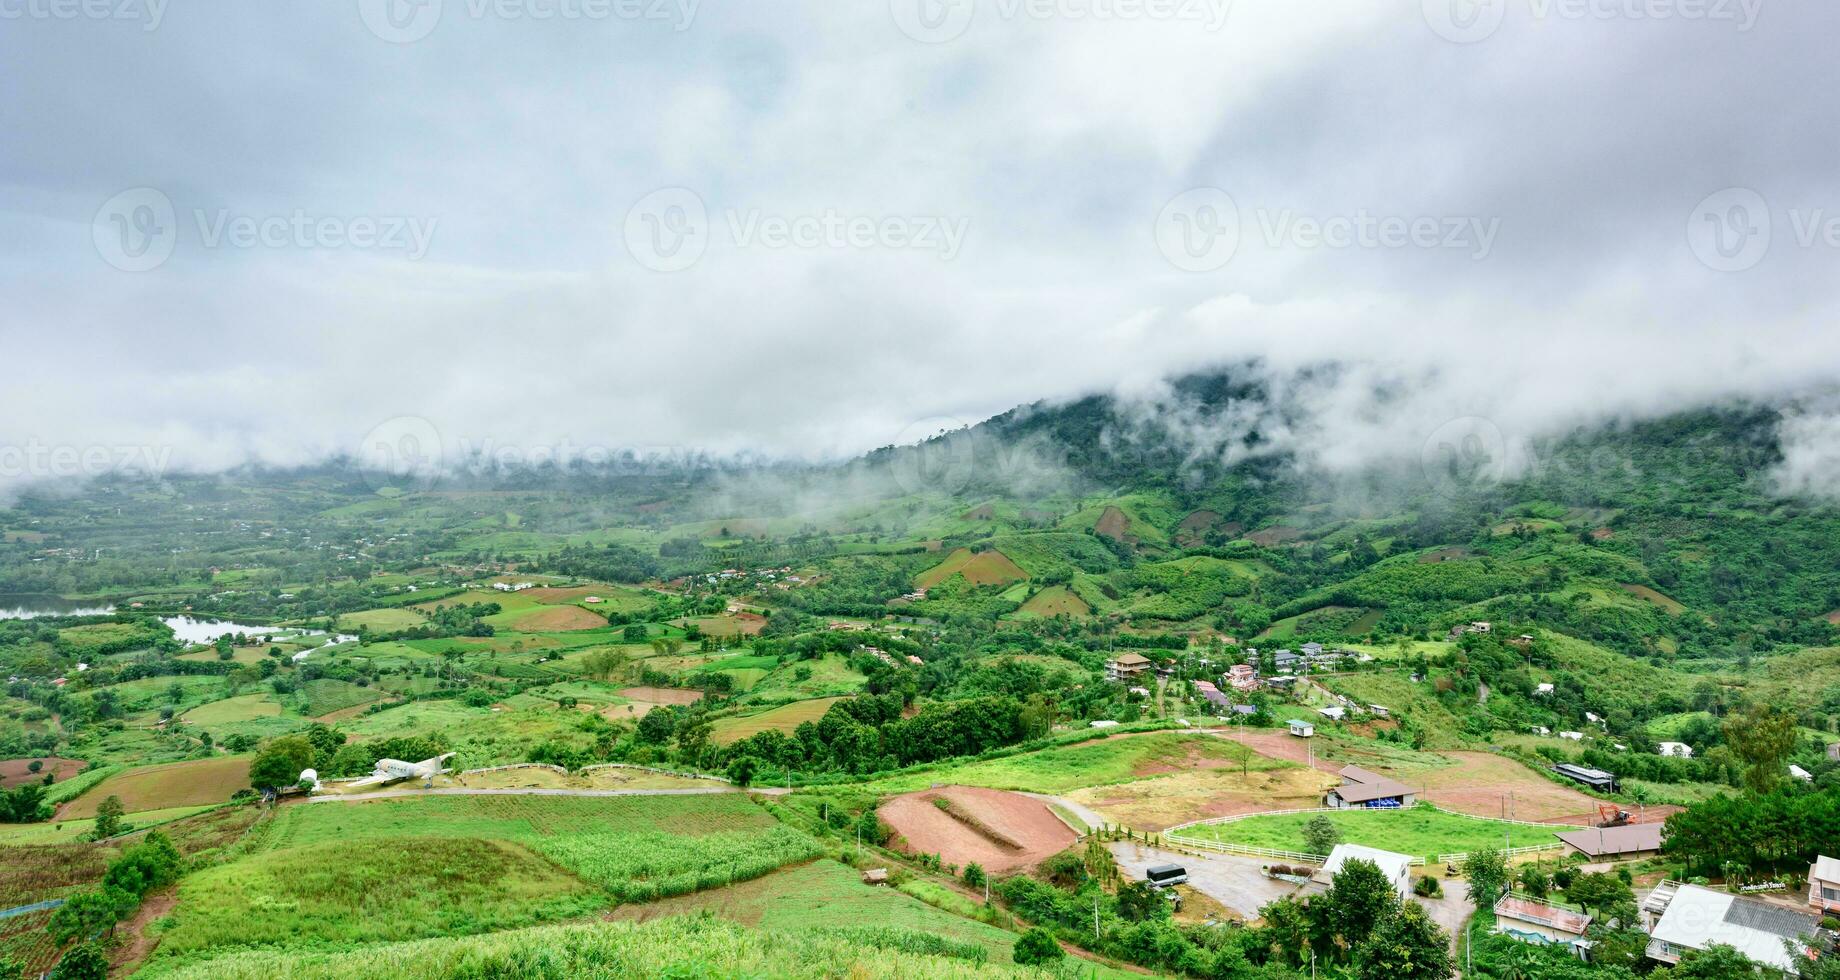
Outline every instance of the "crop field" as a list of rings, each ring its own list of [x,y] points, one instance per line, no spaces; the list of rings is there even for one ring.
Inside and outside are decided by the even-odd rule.
[[[973,586],[1005,584],[1029,578],[1025,572],[1001,552],[994,549],[974,554],[969,549],[962,548],[956,550],[940,563],[914,577],[916,587],[930,589],[955,576],[962,576],[967,583]]]
[[[110,795],[118,796],[129,813],[226,802],[236,790],[248,787],[249,756],[227,756],[139,768],[113,775],[70,803],[58,815],[63,819],[93,817],[99,804]]]
[[[19,824],[0,824],[0,845],[38,845],[75,842],[86,839],[94,825],[94,818],[60,819],[45,823]],[[125,822],[130,828],[139,829],[201,812],[212,805],[180,807],[164,810],[141,811],[134,813]]]
[[[844,698],[832,697],[796,702],[754,714],[732,716],[716,720],[711,727],[711,739],[719,744],[726,744],[772,729],[790,734],[802,722],[820,720],[831,706]]]
[[[1021,605],[1018,615],[1023,616],[1052,617],[1058,615],[1081,617],[1090,614],[1092,608],[1064,585],[1053,585],[1041,590]]]
[[[1523,847],[1557,842],[1552,830],[1444,812],[1426,805],[1394,810],[1357,809],[1319,813],[1274,814],[1188,828],[1183,831],[1186,836],[1264,848],[1299,851],[1304,849],[1303,826],[1317,816],[1327,816],[1342,834],[1343,841],[1431,859],[1439,854],[1508,847]]]
[[[248,694],[208,703],[186,712],[180,719],[188,724],[203,726],[218,726],[280,716],[282,707],[266,694]]]
[[[1241,747],[1209,735],[1159,732],[1139,735],[1117,735],[1092,741],[990,760],[947,766],[889,778],[869,785],[882,792],[906,792],[944,783],[1057,794],[1088,787],[1126,783],[1193,769],[1237,769],[1243,762],[1255,772],[1285,767],[1290,764],[1255,753],[1247,759]]]
[[[85,844],[58,844],[38,846],[0,846],[0,908],[10,908],[64,896],[101,879],[108,862],[114,855],[113,847]]]
[[[1159,831],[1173,825],[1210,818],[1274,810],[1320,807],[1325,791],[1339,781],[1332,775],[1302,766],[1270,768],[1268,764],[1243,773],[1236,767],[1199,769],[1106,786],[1087,787],[1067,794],[1067,798],[1094,810],[1115,823],[1141,831]]]
[[[287,807],[278,813],[266,840],[269,848],[292,848],[332,841],[380,841],[378,846],[414,848],[413,838],[467,838],[509,841],[525,845],[623,901],[646,900],[744,880],[818,853],[814,841],[782,825],[740,793],[688,796],[574,797],[536,796],[428,797]]]
[[[522,608],[508,610],[486,618],[486,622],[498,628],[527,633],[554,632],[571,632],[594,629],[605,629],[609,626],[605,616],[575,605],[544,605],[532,603]]]
[[[345,681],[328,678],[317,678],[302,685],[300,693],[302,714],[308,717],[318,717],[381,700],[384,695],[375,688],[361,686]]]
[[[23,914],[0,920],[0,958],[11,960],[21,968],[25,976],[35,977],[50,969],[55,961],[58,951],[46,929],[52,915],[51,910]]]
[[[843,696],[860,692],[866,680],[864,675],[850,668],[845,657],[837,654],[828,654],[818,660],[803,660],[785,664],[774,670],[751,688],[749,693],[757,698],[781,698],[790,696],[807,699]],[[809,676],[800,679],[800,671],[808,672]]]
[[[769,977],[811,980],[834,977],[957,980],[996,977],[1043,977],[1039,971],[918,953],[855,940],[844,934],[790,931],[760,932],[718,918],[671,917],[641,924],[621,923],[542,927],[478,936],[377,945],[346,951],[246,951],[143,973],[157,980],[268,980],[282,976],[304,980],[353,980],[378,977],[424,980],[457,976],[494,977]],[[1062,976],[1085,975],[1069,969]]]
[[[185,879],[157,955],[163,957],[243,946],[278,946],[387,941],[498,930],[581,916],[605,907],[609,898],[517,844],[494,840],[427,838],[381,848],[370,842],[335,841],[256,856],[206,869]]]
[[[353,632],[364,627],[374,633],[390,633],[412,629],[427,622],[427,617],[417,610],[408,608],[380,608],[361,612],[344,614],[338,617],[337,630],[344,632]]]
[[[736,885],[656,902],[622,907],[611,918],[639,922],[706,911],[749,927],[778,931],[824,930],[848,923],[872,923],[881,926],[932,933],[985,948],[992,962],[1008,961],[1016,934],[947,912],[890,888],[864,886],[857,871],[829,859],[821,859]]]

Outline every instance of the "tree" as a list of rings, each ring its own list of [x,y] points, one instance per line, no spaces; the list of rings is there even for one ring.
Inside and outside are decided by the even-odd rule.
[[[107,980],[109,965],[108,958],[96,942],[84,942],[65,954],[50,974],[51,980]]]
[[[1401,901],[1394,886],[1373,861],[1353,860],[1346,863],[1335,876],[1328,891],[1310,901],[1313,932],[1312,948],[1327,952],[1338,949],[1344,953],[1364,942],[1377,924],[1393,913]]]
[[[1550,888],[1550,880],[1546,873],[1536,864],[1526,864],[1517,876],[1518,882],[1523,890],[1534,897],[1544,899]]]
[[[1338,826],[1325,815],[1319,814],[1306,823],[1302,832],[1305,852],[1313,854],[1327,855],[1343,840]]]
[[[316,755],[314,747],[305,736],[291,735],[273,739],[259,752],[250,769],[250,784],[258,788],[271,789],[294,786],[305,769],[313,768]]]
[[[1169,902],[1156,887],[1146,882],[1136,882],[1119,888],[1117,894],[1117,910],[1120,918],[1132,923],[1166,918],[1170,916]]]
[[[1732,947],[1724,944],[1714,944],[1703,950],[1687,951],[1672,973],[1672,980],[1750,980],[1766,976],[1777,976],[1773,969],[1766,974],[1764,966],[1749,959]]]
[[[71,896],[51,916],[46,927],[53,940],[60,945],[93,936],[111,927],[119,920],[123,902],[120,895],[112,895],[102,890],[91,890]]]
[[[1505,856],[1499,851],[1487,849],[1470,853],[1464,862],[1464,872],[1468,880],[1471,901],[1478,912],[1490,911],[1502,893],[1508,881],[1508,871]]]
[[[1794,715],[1773,705],[1754,704],[1727,717],[1722,727],[1726,742],[1746,767],[1743,776],[1744,785],[1755,793],[1766,793],[1781,781],[1786,771],[1786,760],[1795,747],[1797,722]]]
[[[963,879],[966,885],[973,888],[982,887],[987,881],[985,871],[978,862],[969,862],[963,870]]]
[[[743,787],[750,785],[757,769],[757,762],[754,758],[747,756],[741,756],[732,760],[727,767],[726,774],[730,782]]]
[[[122,818],[126,810],[117,795],[109,795],[98,805],[92,835],[94,840],[103,840],[116,836],[122,832]]]
[[[1024,965],[1034,965],[1054,962],[1064,958],[1065,953],[1051,934],[1045,929],[1038,926],[1029,929],[1016,941],[1013,951],[1013,958],[1016,963]]]
[[[0,980],[21,980],[25,975],[25,967],[18,961],[10,957],[0,956]]]
[[[1448,936],[1417,903],[1405,902],[1380,922],[1354,953],[1357,975],[1362,980],[1442,980],[1452,975],[1453,969]]]

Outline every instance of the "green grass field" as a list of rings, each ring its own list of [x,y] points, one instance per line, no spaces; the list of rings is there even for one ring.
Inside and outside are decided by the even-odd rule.
[[[283,946],[388,941],[492,931],[575,917],[606,907],[610,898],[518,844],[469,838],[421,838],[381,847],[370,841],[335,841],[264,854],[208,869],[184,879],[176,908],[158,951],[162,957],[248,946]]]
[[[279,716],[282,712],[281,706],[267,694],[248,694],[204,704],[185,713],[180,720],[188,724],[203,726],[220,726]]]
[[[1236,743],[1206,735],[1159,732],[1141,735],[1120,736],[985,761],[934,768],[866,784],[877,792],[892,793],[912,792],[939,783],[1050,793],[1062,793],[1085,787],[1123,783],[1179,771],[1210,761],[1238,767],[1243,749]],[[1250,768],[1257,772],[1288,767],[1292,764],[1253,753],[1250,758]]]
[[[376,633],[391,633],[410,629],[427,623],[427,617],[417,610],[406,608],[380,608],[361,612],[344,614],[338,617],[337,630],[344,632],[353,632],[362,627]]]
[[[909,952],[835,934],[760,931],[712,918],[676,917],[643,924],[619,923],[545,927],[480,936],[377,945],[353,950],[251,951],[169,966],[157,963],[140,976],[178,980],[267,980],[282,976],[298,980],[352,980],[381,977],[423,980],[460,976],[544,978],[689,977],[769,977],[811,980],[834,978],[932,978],[956,980],[984,977],[1084,976],[1075,967],[1048,974],[1007,964],[978,964],[967,960]]]
[[[1445,812],[1425,805],[1397,810],[1356,809],[1319,814],[1301,813],[1250,817],[1225,823],[1203,825],[1184,829],[1185,836],[1263,848],[1297,851],[1305,850],[1303,826],[1318,815],[1326,815],[1341,832],[1344,842],[1369,846],[1417,857],[1435,858],[1438,854],[1464,852],[1481,849],[1530,846],[1557,842],[1553,831]]]
[[[301,713],[308,717],[316,717],[382,699],[383,693],[374,688],[361,686],[345,681],[327,678],[318,678],[307,682],[301,688]]]
[[[265,843],[275,850],[342,841],[379,841],[380,847],[415,847],[417,838],[504,840],[524,845],[623,900],[646,900],[745,880],[816,854],[816,843],[780,824],[741,794],[598,798],[535,796],[431,797],[351,803],[322,803],[284,808],[274,820]]]

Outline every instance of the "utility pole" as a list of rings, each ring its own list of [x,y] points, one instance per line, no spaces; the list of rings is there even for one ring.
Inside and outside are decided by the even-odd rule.
[[[1095,895],[1094,902],[1094,917],[1095,943],[1100,942],[1099,898]]]

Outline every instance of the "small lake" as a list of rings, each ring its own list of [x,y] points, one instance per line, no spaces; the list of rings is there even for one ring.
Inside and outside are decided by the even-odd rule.
[[[222,635],[235,635],[271,637],[279,639],[299,639],[309,637],[328,637],[322,647],[356,641],[356,636],[329,635],[321,631],[286,627],[243,624],[231,621],[187,616],[163,617],[162,622],[172,629],[176,639],[185,644],[210,644]]]
[[[69,600],[57,595],[39,594],[16,594],[0,593],[0,619],[30,619],[43,616],[104,615],[115,611],[113,606]]]

